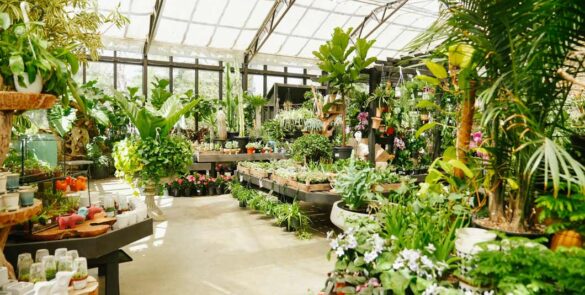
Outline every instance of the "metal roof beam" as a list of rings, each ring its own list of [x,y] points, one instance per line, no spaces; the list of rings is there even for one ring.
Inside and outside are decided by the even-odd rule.
[[[245,63],[249,63],[258,52],[284,17],[289,10],[295,2],[295,0],[276,0],[273,5],[271,9],[253,38],[251,44],[247,48],[245,52]]]
[[[360,38],[368,38],[372,34],[383,24],[395,14],[399,9],[405,5],[408,0],[396,0],[376,8],[369,14],[365,17],[363,21],[354,29],[351,35],[353,41],[354,40]],[[374,27],[365,32],[366,25],[371,22],[375,22]]]
[[[164,0],[156,0],[153,13],[150,15],[149,28],[149,32],[146,40],[145,43],[143,51],[143,55],[145,56],[147,55],[154,37],[160,18],[161,10],[164,4]]]

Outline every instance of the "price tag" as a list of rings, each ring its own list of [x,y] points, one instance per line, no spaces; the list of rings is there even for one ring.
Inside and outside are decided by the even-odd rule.
[[[243,182],[243,177],[241,174],[239,177],[239,181],[242,182]]]

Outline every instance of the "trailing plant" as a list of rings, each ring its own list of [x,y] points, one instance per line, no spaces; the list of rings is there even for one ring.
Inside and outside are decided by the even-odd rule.
[[[291,152],[294,159],[298,161],[303,161],[306,163],[313,161],[328,160],[332,158],[332,146],[328,139],[324,136],[319,134],[307,134],[295,140],[291,147]]]
[[[323,123],[320,119],[314,118],[310,118],[306,120],[305,119],[303,130],[304,131],[311,133],[321,133],[323,129]]]
[[[276,221],[279,225],[283,225],[289,231],[305,231],[309,225],[310,221],[309,217],[302,212],[298,201],[291,204],[287,203],[282,203],[278,205],[275,209]]]

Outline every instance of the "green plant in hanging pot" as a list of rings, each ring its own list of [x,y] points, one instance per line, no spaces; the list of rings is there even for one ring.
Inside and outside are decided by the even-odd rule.
[[[358,38],[351,44],[351,39],[352,27],[345,31],[341,28],[337,27],[334,31],[330,40],[320,46],[319,50],[312,53],[319,59],[318,67],[326,73],[320,79],[321,82],[329,85],[330,96],[334,97],[333,101],[324,106],[324,112],[335,105],[341,106],[342,128],[342,147],[336,147],[334,154],[337,158],[348,157],[351,153],[352,148],[346,146],[346,116],[349,99],[348,95],[356,83],[363,79],[362,71],[371,64],[376,61],[375,57],[367,57],[368,51],[373,45],[375,41]]]

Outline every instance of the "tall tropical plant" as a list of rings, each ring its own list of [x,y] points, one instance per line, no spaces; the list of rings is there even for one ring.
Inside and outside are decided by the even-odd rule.
[[[464,44],[472,47],[479,58],[473,68],[482,74],[478,86],[478,97],[483,109],[481,124],[488,136],[489,168],[485,187],[489,197],[490,222],[500,228],[515,231],[523,231],[531,225],[527,218],[534,206],[534,193],[538,183],[545,187],[551,181],[555,196],[562,182],[577,184],[581,191],[585,190],[585,167],[573,158],[561,145],[560,130],[564,129],[568,119],[564,110],[572,83],[564,79],[558,72],[564,72],[574,77],[584,72],[585,64],[583,57],[571,53],[585,43],[585,8],[582,0],[543,0],[521,1],[489,0],[441,0],[449,7],[427,33],[415,40],[413,47],[440,39],[444,41],[438,50],[447,52],[449,46]],[[505,214],[507,206],[509,214]]]
[[[355,84],[363,78],[361,71],[376,61],[375,57],[367,57],[368,51],[373,45],[375,41],[358,38],[351,44],[351,37],[352,27],[345,31],[341,28],[337,27],[334,31],[330,40],[320,46],[319,50],[313,52],[313,55],[319,59],[318,67],[326,73],[319,79],[323,83],[327,83],[330,88],[330,93],[338,99],[334,103],[342,105],[342,119],[343,123],[342,140],[342,145],[346,146],[346,107],[348,103],[348,92],[353,89]]]
[[[261,136],[262,112],[262,107],[267,104],[268,100],[267,100],[263,97],[259,95],[255,95],[248,93],[245,94],[245,99],[248,103],[254,110],[254,116],[255,114],[254,123],[254,130],[256,138]]]

